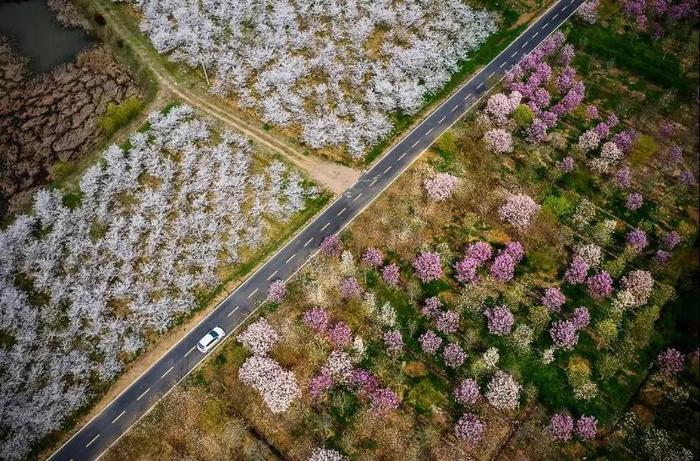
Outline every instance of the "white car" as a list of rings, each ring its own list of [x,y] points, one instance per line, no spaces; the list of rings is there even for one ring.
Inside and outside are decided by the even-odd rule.
[[[197,347],[200,352],[205,353],[211,350],[218,342],[222,340],[225,335],[225,333],[223,329],[217,326],[206,334],[197,344]]]

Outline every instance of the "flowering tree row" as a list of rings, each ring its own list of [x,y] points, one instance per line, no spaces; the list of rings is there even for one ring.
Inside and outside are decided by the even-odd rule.
[[[306,186],[298,174],[277,161],[253,174],[253,153],[245,138],[227,131],[219,137],[186,106],[175,106],[167,114],[151,113],[147,130],[131,135],[127,148],[109,146],[100,162],[87,170],[80,180],[79,203],[67,207],[59,190],[40,190],[34,198],[33,214],[21,216],[0,234],[0,332],[10,340],[0,353],[1,383],[0,407],[6,429],[2,434],[0,457],[11,460],[22,456],[37,439],[60,427],[67,416],[88,402],[92,395],[90,382],[106,382],[115,378],[127,361],[145,347],[147,332],[165,332],[176,316],[186,314],[197,305],[196,292],[219,283],[218,268],[223,264],[237,263],[241,249],[254,248],[264,242],[267,218],[285,220],[306,207],[306,199],[317,192]],[[40,419],[27,408],[42,408]]]
[[[475,9],[464,3],[441,0],[427,4],[415,0],[360,2],[261,1],[211,2],[133,0],[143,14],[141,27],[158,51],[193,67],[205,66],[214,76],[212,92],[234,96],[242,107],[253,109],[262,120],[273,125],[298,129],[303,142],[313,148],[340,147],[356,158],[363,156],[367,149],[388,135],[393,127],[389,115],[396,111],[414,115],[423,104],[425,96],[436,92],[448,81],[459,65],[497,29],[497,15]]]

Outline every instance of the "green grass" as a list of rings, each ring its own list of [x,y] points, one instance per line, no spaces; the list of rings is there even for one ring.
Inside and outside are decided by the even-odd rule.
[[[99,124],[106,136],[110,136],[120,129],[126,126],[140,114],[144,107],[144,103],[136,96],[132,96],[118,104],[108,103],[105,114],[100,119]]]
[[[652,83],[668,89],[676,90],[679,96],[685,99],[692,98],[695,94],[697,82],[685,75],[683,68],[677,57],[663,50],[659,42],[651,40],[647,35],[619,34],[612,30],[599,26],[591,27],[568,27],[568,40],[578,49],[596,56],[638,76],[642,77]],[[576,64],[578,68],[586,68],[586,63],[579,60]]]

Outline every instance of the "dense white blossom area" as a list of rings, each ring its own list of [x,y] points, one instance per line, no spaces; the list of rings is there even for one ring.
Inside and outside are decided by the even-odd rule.
[[[242,107],[253,109],[264,122],[301,131],[301,141],[313,148],[340,147],[356,158],[363,156],[368,148],[387,136],[393,127],[389,115],[397,110],[412,115],[422,106],[425,96],[442,88],[460,64],[497,29],[498,16],[494,13],[475,9],[460,1],[436,0],[311,1],[307,0],[132,0],[143,12],[141,28],[149,37],[158,52],[194,67],[204,66],[216,76],[211,86],[214,92],[235,98]]]
[[[217,267],[237,262],[241,249],[254,247],[264,241],[266,224],[272,219],[286,219],[303,208],[315,188],[304,185],[300,176],[277,161],[266,166],[255,161],[248,141],[232,132],[217,133],[193,116],[191,108],[177,105],[164,115],[156,112],[149,116],[149,129],[131,135],[127,151],[115,146],[107,149],[100,163],[88,169],[80,180],[80,203],[67,207],[59,190],[42,190],[35,195],[32,214],[20,216],[7,229],[0,231],[0,447],[0,459],[21,459],[34,441],[59,428],[66,417],[89,400],[93,384],[114,379],[127,359],[146,345],[145,334],[167,330],[176,315],[188,312],[196,305],[195,293],[220,282]]]

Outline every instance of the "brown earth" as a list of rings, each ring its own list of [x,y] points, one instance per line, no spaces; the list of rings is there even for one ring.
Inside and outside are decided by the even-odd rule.
[[[22,203],[36,187],[49,183],[52,179],[52,169],[57,163],[74,161],[87,153],[101,135],[99,119],[105,112],[109,103],[118,104],[129,97],[139,94],[138,87],[126,70],[116,62],[106,47],[96,47],[81,52],[73,62],[58,67],[50,73],[33,76],[29,74],[26,60],[15,52],[7,39],[0,37],[0,216],[9,211],[13,211],[15,204]]]

